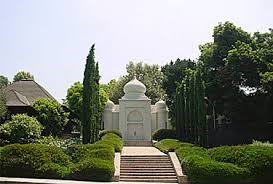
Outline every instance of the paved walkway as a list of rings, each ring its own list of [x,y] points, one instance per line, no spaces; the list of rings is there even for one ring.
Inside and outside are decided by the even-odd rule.
[[[160,151],[156,148],[154,147],[140,147],[128,146],[124,146],[122,150],[121,155],[165,155],[164,153]]]
[[[3,184],[40,184],[96,184],[94,183],[101,184],[147,184],[147,182],[98,182],[88,181],[90,182],[85,181],[81,181],[65,180],[44,179],[39,179],[21,178],[20,178],[2,177],[0,177],[0,183]],[[162,183],[158,183],[154,182],[151,184],[160,184]],[[166,184],[168,183],[163,183]],[[175,183],[170,183],[173,184]]]

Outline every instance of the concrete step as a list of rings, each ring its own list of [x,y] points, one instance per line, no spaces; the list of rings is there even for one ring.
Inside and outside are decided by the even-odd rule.
[[[130,164],[139,163],[158,163],[167,164],[171,164],[171,161],[169,160],[160,161],[152,160],[154,161],[149,160],[145,161],[141,160],[133,161],[122,160],[121,163],[127,164],[126,163]]]
[[[164,168],[172,168],[172,165],[170,164],[162,165],[164,164],[132,164],[134,165],[130,164],[121,164],[121,167],[128,167],[126,168],[131,167],[141,167],[141,166],[146,167],[159,168],[157,169]]]
[[[129,168],[125,168],[120,170],[122,174],[123,173],[173,173],[171,172],[175,173],[173,169],[162,169],[158,170],[160,169],[148,168],[133,168],[133,169],[131,168],[127,169]]]
[[[171,176],[175,176],[176,178],[176,174],[175,172],[163,173],[153,172],[155,173],[147,172],[149,173],[145,172],[137,173],[125,172],[123,172],[119,175],[122,176],[134,176],[132,177],[139,176],[167,176],[165,177]]]
[[[128,182],[151,182],[166,183],[176,183],[179,181],[176,179],[167,179],[169,178],[163,179],[144,179],[128,178],[121,178],[121,181]]]

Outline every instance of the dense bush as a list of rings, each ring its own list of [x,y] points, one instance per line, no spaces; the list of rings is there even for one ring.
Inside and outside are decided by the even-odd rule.
[[[35,143],[43,144],[47,145],[54,146],[64,149],[66,149],[72,145],[76,144],[80,144],[81,143],[81,139],[79,138],[64,138],[49,136],[42,136],[42,137],[36,140]]]
[[[225,146],[214,148],[209,150],[209,155],[214,159],[218,161],[230,163],[232,163],[240,167],[249,169],[251,172],[251,176],[255,178],[263,176],[273,175],[273,148],[271,147],[261,146],[241,145],[243,146]]]
[[[161,151],[165,153],[171,152],[173,151],[180,146],[181,142],[175,139],[164,139],[160,141],[155,144],[155,147],[159,149]]]
[[[80,161],[89,157],[90,158],[97,158],[105,160],[113,160],[114,158],[114,149],[112,146],[103,144],[79,144],[77,145],[73,145],[69,147],[68,147],[67,151],[66,151],[69,156],[71,156],[72,159],[74,163],[76,163]]]
[[[35,144],[23,144],[25,145],[17,144],[13,144],[11,145],[7,145],[1,149],[0,166],[1,164],[0,175],[3,176],[9,176],[32,177],[44,177],[51,178],[51,175],[47,174],[53,170],[57,170],[59,174],[55,174],[52,178],[62,177],[66,174],[69,169],[71,165],[70,158],[59,148],[50,146]]]
[[[152,139],[158,141],[159,141],[163,139],[175,139],[176,137],[176,132],[174,130],[168,129],[160,129],[156,131],[155,131],[152,136]]]
[[[1,153],[0,162],[0,176],[26,177],[47,178],[72,179],[81,180],[104,181],[110,181],[115,171],[114,162],[115,150],[121,151],[123,144],[122,138],[112,133],[108,133],[102,137],[102,139],[95,144],[74,144],[67,147],[64,152],[62,148],[50,145],[40,144],[13,144],[2,147],[0,147],[0,155]]]
[[[114,129],[112,130],[104,130],[99,133],[99,139],[100,139],[105,135],[109,133],[111,133],[115,134],[121,138],[122,138],[122,135],[120,131]]]
[[[45,128],[43,132],[43,134],[48,135],[52,135],[56,136],[61,134],[63,130],[65,125],[67,124],[68,120],[69,113],[65,112],[60,104],[55,100],[50,99],[46,98],[42,98],[38,99],[34,102],[33,107],[37,113],[36,117],[42,124]]]
[[[233,183],[233,182],[237,183],[245,180],[249,174],[248,170],[246,169],[241,168],[233,164],[229,163],[218,162],[209,158],[205,158],[197,155],[194,155],[188,156],[182,159],[181,154],[179,158],[183,160],[182,161],[182,167],[185,172],[188,176],[191,182],[204,183]]]
[[[12,116],[10,121],[7,122],[1,125],[0,126],[0,136],[2,140],[1,142],[6,143],[27,143],[32,142],[40,137],[43,129],[43,126],[38,122],[36,118],[28,116],[29,115],[23,114],[18,114]]]
[[[114,164],[112,160],[105,160],[94,158],[89,158],[91,157],[84,159],[79,162],[74,166],[73,171],[71,175],[71,178],[77,180],[83,180],[102,181],[109,181],[112,177],[114,173],[115,169]]]
[[[109,134],[105,134],[101,139],[102,140],[100,140],[95,143],[96,145],[99,144],[108,145],[113,146],[116,152],[121,152],[121,151],[123,147],[123,141],[120,137],[113,133],[107,133]]]

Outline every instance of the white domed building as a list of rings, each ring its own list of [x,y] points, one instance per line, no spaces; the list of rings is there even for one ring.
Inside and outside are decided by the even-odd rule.
[[[151,137],[152,133],[159,129],[169,129],[170,125],[168,119],[168,108],[165,102],[161,100],[156,103],[155,105],[151,105],[151,100],[145,95],[146,89],[145,85],[139,81],[135,78],[124,86],[124,95],[119,101],[119,105],[115,105],[112,101],[109,100],[106,105],[103,115],[103,119],[104,129],[107,130],[115,129],[121,132],[125,141],[127,142],[131,141],[136,143],[139,142],[151,141]]]

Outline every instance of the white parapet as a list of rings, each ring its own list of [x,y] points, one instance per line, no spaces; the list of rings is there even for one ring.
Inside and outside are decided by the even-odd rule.
[[[176,153],[174,152],[170,152],[168,153],[171,160],[171,161],[176,173],[178,181],[179,184],[188,184],[188,179],[186,175],[185,176],[182,170],[181,165],[178,158],[177,157]]]
[[[115,172],[113,178],[112,176],[112,181],[115,181],[116,182],[120,180],[120,153],[115,153],[114,164],[115,168]]]

